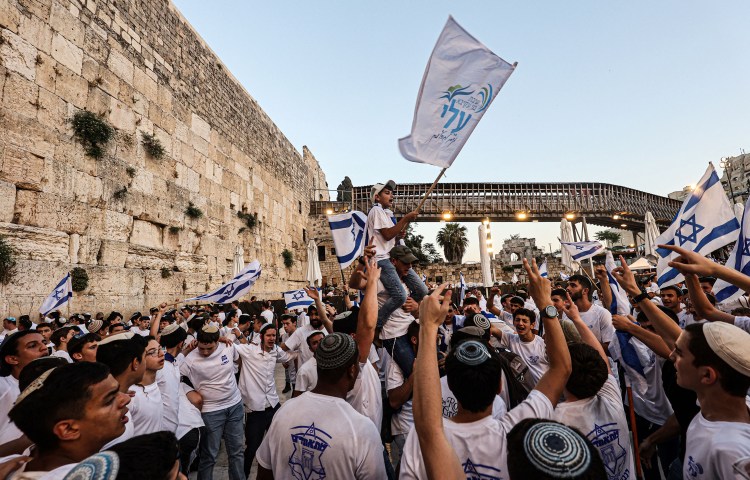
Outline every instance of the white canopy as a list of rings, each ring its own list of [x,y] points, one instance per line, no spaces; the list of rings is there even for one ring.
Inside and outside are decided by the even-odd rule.
[[[630,270],[639,270],[652,269],[656,267],[650,263],[646,258],[642,257],[636,261],[629,265]]]

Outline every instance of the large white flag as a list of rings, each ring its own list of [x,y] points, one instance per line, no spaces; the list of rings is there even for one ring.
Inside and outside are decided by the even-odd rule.
[[[496,55],[462,28],[453,18],[449,18],[437,41],[427,65],[417,99],[411,134],[399,140],[399,150],[407,160],[447,168],[451,165],[478,123],[513,71],[515,67]]]
[[[733,208],[714,168],[710,162],[708,168],[690,196],[686,198],[683,204],[669,228],[657,238],[656,244],[676,245],[704,256],[736,240],[736,233],[740,226],[735,216]],[[658,248],[657,282],[661,288],[678,283],[684,279],[683,275],[667,264],[679,255],[668,250]]]
[[[599,241],[565,242],[561,241],[562,248],[569,253],[573,261],[579,262],[592,257],[604,251],[605,248]]]
[[[727,267],[732,268],[746,275],[750,275],[750,196],[747,205],[742,212],[741,221],[741,227],[738,232],[735,245],[725,265]],[[744,293],[741,289],[723,280],[718,279],[713,286],[713,292],[716,297],[717,302],[729,302],[739,297]],[[739,210],[735,203],[735,213]]]
[[[55,287],[53,291],[48,296],[44,301],[39,311],[45,316],[68,302],[72,297],[73,292],[72,287],[71,276],[69,272]]]
[[[261,267],[259,262],[256,260],[251,263],[236,276],[228,282],[212,292],[185,300],[183,302],[198,301],[212,303],[224,304],[229,303],[240,298],[249,292],[261,274]]]
[[[610,305],[610,310],[611,314],[626,315],[630,314],[630,303],[626,293],[616,280],[612,274],[612,271],[617,267],[611,251],[606,251],[605,266],[607,273],[609,286],[612,293],[612,302]]]
[[[350,212],[328,216],[328,220],[336,252],[337,258],[342,270],[347,267],[362,254],[365,244],[365,229],[367,221],[367,216],[363,213],[359,211],[352,211]]]
[[[304,309],[316,302],[306,293],[304,289],[298,290],[283,292],[284,299],[286,304],[286,307],[291,310],[298,309]]]

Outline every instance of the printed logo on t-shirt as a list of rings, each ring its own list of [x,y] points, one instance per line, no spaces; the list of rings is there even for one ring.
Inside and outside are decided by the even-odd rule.
[[[442,414],[444,418],[450,418],[454,417],[457,413],[457,402],[455,398],[451,397],[443,398],[442,404],[443,408],[443,412]]]
[[[531,364],[536,365],[539,363],[540,357],[539,355],[530,355],[528,358],[528,363]]]
[[[328,442],[332,437],[324,431],[315,427],[314,423],[309,426],[298,426],[292,428],[291,439],[293,443],[294,449],[289,459],[289,464],[293,477],[298,480],[321,480],[327,477],[321,460],[321,456],[329,446]],[[328,438],[327,441],[322,435]]]
[[[227,356],[226,355],[222,355],[220,359],[221,359],[221,365],[225,365],[225,364],[229,363],[229,360]]]
[[[629,470],[626,466],[626,451],[620,443],[620,431],[616,423],[611,423],[600,426],[595,424],[593,430],[587,434],[587,437],[596,448],[600,450],[601,455],[610,480],[621,479],[625,479],[629,477]]]
[[[491,466],[478,464],[473,463],[470,458],[467,458],[466,462],[462,465],[465,473],[467,474],[467,480],[503,480],[500,475],[501,471],[498,469]]]
[[[691,477],[696,477],[701,474],[703,474],[704,470],[701,464],[695,461],[695,460],[692,456],[688,456],[688,467],[687,465],[688,472]]]

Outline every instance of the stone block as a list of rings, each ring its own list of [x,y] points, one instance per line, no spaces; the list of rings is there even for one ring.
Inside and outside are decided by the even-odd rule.
[[[114,127],[129,132],[135,130],[135,117],[132,109],[115,98],[111,98],[109,120]]]
[[[136,298],[142,297],[145,284],[145,273],[139,269],[117,269],[99,266],[86,268],[90,278],[88,293],[106,298],[107,297],[113,295],[128,297],[129,296]],[[132,300],[126,300],[129,304]]]
[[[61,4],[54,0],[51,7],[50,24],[53,29],[72,42],[79,45],[84,42],[84,32],[83,25],[78,18],[73,15],[70,10],[66,8]]]
[[[9,31],[4,31],[3,36],[4,41],[0,47],[0,56],[3,60],[3,66],[10,71],[16,72],[28,80],[33,81],[35,78],[35,72],[37,52],[37,48],[21,37]]]
[[[111,48],[107,64],[110,70],[114,73],[121,79],[130,85],[133,85],[134,73],[134,67],[133,62],[120,52]]]
[[[51,91],[44,88],[39,88],[37,118],[41,125],[53,131],[58,131],[63,132],[66,128],[65,124],[67,108],[65,103],[61,98]]]
[[[130,243],[155,248],[160,248],[162,245],[162,227],[150,222],[139,220],[134,220],[131,234],[129,240]]]
[[[210,139],[211,128],[209,123],[199,116],[193,113],[191,119],[191,131],[197,135],[201,138],[207,141]]]
[[[55,93],[64,100],[71,103],[77,108],[82,109],[86,106],[87,95],[89,86],[87,81],[80,75],[80,67],[78,73],[62,65],[58,65],[55,84]]]
[[[83,54],[83,50],[74,44],[59,33],[54,33],[52,37],[52,48],[51,55],[57,61],[75,73],[80,75],[82,70]]]
[[[27,151],[16,145],[12,144],[7,144],[0,159],[0,179],[13,183],[22,188],[34,190],[42,190],[45,183],[44,179],[45,165],[44,158]]]
[[[0,223],[0,235],[4,236],[16,252],[17,258],[29,260],[42,260],[48,262],[69,262],[69,239],[67,234],[60,232],[55,229],[39,228],[31,226],[8,223]]]
[[[53,31],[51,27],[37,17],[33,16],[21,16],[21,20],[19,25],[18,32],[20,36],[40,50],[47,54],[51,52],[52,37]],[[6,0],[0,0],[1,3]],[[3,9],[0,6],[0,11]]]
[[[38,88],[34,82],[22,76],[18,73],[6,73],[5,83],[3,91],[3,103],[6,108],[12,109],[14,115],[35,118],[37,114]]]
[[[125,266],[127,268],[135,268],[155,270],[160,270],[163,268],[167,268],[171,269],[174,265],[174,253],[167,250],[140,246],[131,244],[129,248]]]
[[[108,209],[104,211],[104,229],[102,233],[103,238],[123,242],[127,242],[130,237],[133,226],[133,218],[129,215]]]
[[[97,256],[97,264],[103,266],[124,267],[127,259],[128,251],[128,243],[124,242],[115,241],[107,239],[102,239],[100,247]]]
[[[12,222],[14,212],[16,195],[16,187],[13,183],[2,181],[0,181],[0,222],[7,223]]]
[[[20,12],[15,6],[11,4],[11,0],[0,0],[0,26],[14,32],[18,31],[21,18]]]

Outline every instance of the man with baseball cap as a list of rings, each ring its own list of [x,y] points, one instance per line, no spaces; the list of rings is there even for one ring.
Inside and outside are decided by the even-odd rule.
[[[17,330],[17,319],[14,317],[6,317],[3,321],[3,329],[1,334],[0,332],[0,343],[8,336],[16,332]]]
[[[689,324],[678,338],[671,356],[677,372],[677,382],[682,387],[696,392],[701,410],[693,419],[687,431],[686,451],[683,464],[683,478],[713,479],[734,478],[733,464],[750,456],[750,412],[746,404],[746,395],[750,385],[750,335],[734,325],[722,322]]]
[[[409,291],[414,300],[418,303],[427,293],[427,288],[417,274],[410,267],[405,275],[399,275],[389,258],[389,253],[397,243],[397,239],[404,238],[408,224],[417,218],[418,212],[414,211],[407,213],[401,220],[397,221],[391,209],[393,202],[395,182],[391,179],[384,184],[380,183],[373,185],[371,192],[371,199],[373,206],[369,211],[367,220],[368,244],[372,243],[375,247],[375,259],[382,270],[380,279],[388,295],[387,299],[379,308],[377,326],[381,327],[387,322],[392,313],[405,304]],[[403,289],[402,280],[408,288],[408,292]]]

